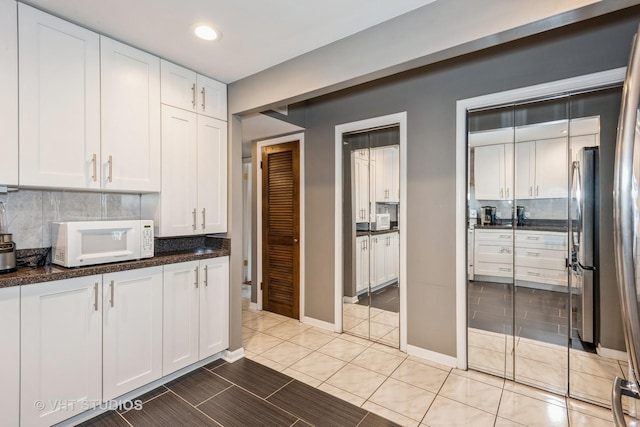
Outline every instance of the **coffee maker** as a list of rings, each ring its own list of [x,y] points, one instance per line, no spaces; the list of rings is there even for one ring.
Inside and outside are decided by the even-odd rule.
[[[481,208],[481,224],[484,225],[496,225],[497,221],[496,213],[497,209],[495,206],[484,206],[482,207]]]
[[[526,223],[525,211],[525,207],[523,206],[517,206],[516,208],[516,212],[517,226],[524,226]]]
[[[7,219],[4,204],[0,201],[0,273],[7,273],[15,271],[16,267],[15,244],[12,240],[12,235],[8,233]]]

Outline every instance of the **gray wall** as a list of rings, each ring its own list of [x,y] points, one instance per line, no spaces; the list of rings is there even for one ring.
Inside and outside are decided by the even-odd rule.
[[[356,87],[307,102],[307,128],[305,140],[306,208],[306,315],[331,323],[334,318],[334,127],[339,124],[402,111],[408,113],[408,193],[406,202],[408,221],[408,276],[406,281],[408,296],[408,344],[451,356],[456,356],[455,255],[455,117],[457,100],[610,69],[626,65],[631,41],[640,17],[640,8],[634,8],[465,56]],[[610,316],[618,316],[619,310],[611,300]]]

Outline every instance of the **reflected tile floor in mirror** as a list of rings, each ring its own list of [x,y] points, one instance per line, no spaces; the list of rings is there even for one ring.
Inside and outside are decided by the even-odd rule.
[[[270,367],[303,382],[404,426],[424,427],[449,426],[517,426],[521,425],[562,426],[613,426],[611,410],[471,370],[463,371],[411,356],[389,347],[346,334],[339,334],[316,328],[276,314],[248,309],[246,301],[243,313],[243,344],[247,358]],[[581,369],[591,375],[595,373],[587,360],[582,360]],[[484,342],[486,338],[481,336],[477,342]],[[504,350],[504,336],[501,342]]]

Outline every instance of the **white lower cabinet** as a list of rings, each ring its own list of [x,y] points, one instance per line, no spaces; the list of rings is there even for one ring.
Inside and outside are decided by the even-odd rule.
[[[370,273],[369,269],[370,261],[369,259],[370,255],[369,251],[370,239],[368,235],[356,237],[356,275],[355,273],[356,281],[356,294],[360,294],[364,291],[368,290],[370,283]]]
[[[163,278],[164,282],[163,339],[163,376],[173,372],[228,348],[228,310],[229,257],[211,259],[174,264],[164,266]]]
[[[20,287],[0,288],[0,341],[2,345],[2,351],[0,351],[0,402],[0,414],[2,414],[2,422],[9,426],[19,426],[20,398]]]
[[[105,274],[103,276],[103,333],[104,337],[103,362],[103,400],[107,401],[149,383],[162,377],[162,299],[163,295],[162,266]]]
[[[513,231],[509,229],[499,230],[480,230],[476,229],[474,243],[474,275],[510,278],[513,276]]]
[[[372,235],[370,239],[371,252],[370,267],[370,282],[372,288],[388,284],[398,279],[399,267],[399,232],[391,232],[386,234]]]
[[[85,411],[91,402],[99,402],[102,397],[102,297],[100,290],[102,275],[84,277],[24,286],[21,290],[21,319],[20,336],[21,342],[20,391],[20,426],[49,426]]]
[[[568,281],[566,261],[567,253],[567,233],[561,232],[533,231],[515,231],[515,250],[514,254],[515,270],[515,280],[561,286],[567,286]]]
[[[200,261],[200,277],[201,281],[200,292],[200,322],[199,359],[204,359],[230,347],[229,345],[229,257],[221,257]]]

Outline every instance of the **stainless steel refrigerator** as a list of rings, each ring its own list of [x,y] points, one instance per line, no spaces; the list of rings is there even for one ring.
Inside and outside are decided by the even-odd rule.
[[[622,396],[626,395],[635,399],[630,406],[632,415],[636,416],[635,411],[636,404],[640,396],[640,317],[639,312],[640,296],[640,209],[638,196],[640,175],[640,48],[636,34],[630,56],[623,92],[616,144],[614,179],[614,239],[616,271],[621,307],[621,314],[630,371],[627,379],[615,377],[612,393],[612,407],[616,426],[626,426],[622,406]]]
[[[596,326],[595,305],[598,282],[596,259],[597,261],[595,239],[598,232],[596,217],[596,197],[598,165],[598,147],[585,147],[580,149],[576,160],[572,164],[571,218],[570,226],[571,246],[571,277],[572,301],[577,310],[576,327],[581,340],[587,343],[594,343]]]

